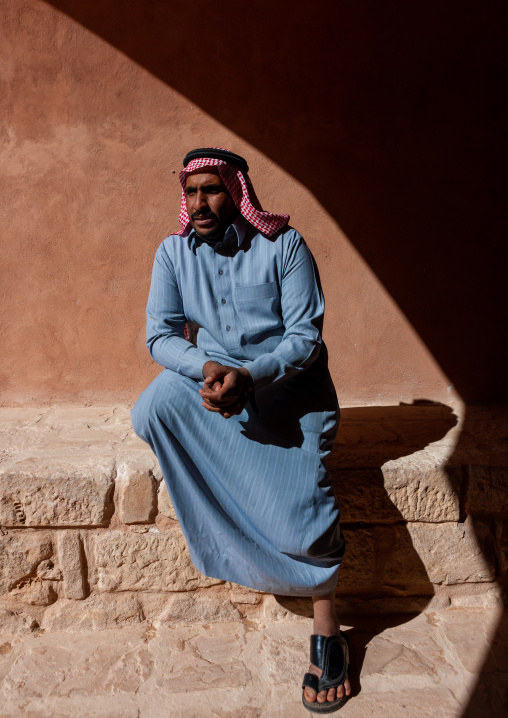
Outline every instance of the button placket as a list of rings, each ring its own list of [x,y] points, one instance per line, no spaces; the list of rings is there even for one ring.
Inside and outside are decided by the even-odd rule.
[[[235,320],[233,311],[231,279],[230,276],[230,260],[222,254],[216,253],[217,280],[216,284],[217,290],[218,306],[218,310],[224,345],[225,348],[234,348],[238,346],[238,337],[235,325]]]

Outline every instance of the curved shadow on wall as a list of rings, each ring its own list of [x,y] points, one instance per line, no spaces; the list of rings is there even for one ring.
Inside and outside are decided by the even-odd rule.
[[[165,0],[126,0],[120,13],[114,0],[52,0],[51,4],[95,32],[270,157],[310,189],[354,244],[411,322],[466,402],[500,402],[506,363],[506,339],[501,332],[508,289],[502,259],[507,254],[503,231],[503,152],[507,150],[501,77],[506,63],[499,2],[427,2],[423,7],[396,0],[384,3],[367,0],[351,3],[334,0],[310,7],[305,3],[276,3],[266,0],[245,4],[176,3]]]
[[[316,5],[259,0],[250,4],[171,3],[166,0],[127,0],[120,11],[114,0],[52,0],[51,4],[99,35],[263,152],[306,186],[337,222],[401,308],[467,404],[507,401],[505,309],[508,289],[503,262],[505,255],[502,161],[506,153],[506,108],[501,87],[506,62],[502,3],[495,0],[438,2],[433,0],[421,5],[394,0],[383,3],[367,0],[351,3],[330,0]],[[467,414],[464,429],[474,428]]]

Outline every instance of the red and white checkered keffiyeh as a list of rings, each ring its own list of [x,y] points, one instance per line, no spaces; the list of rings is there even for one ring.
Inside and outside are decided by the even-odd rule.
[[[186,207],[185,186],[187,175],[198,169],[209,167],[217,167],[220,177],[228,190],[237,208],[246,220],[264,234],[270,237],[289,222],[289,215],[269,213],[263,210],[257,197],[248,174],[243,172],[236,166],[219,159],[209,158],[199,158],[191,161],[178,175],[182,186],[181,205],[179,219],[182,229],[175,234],[182,234],[190,222]]]

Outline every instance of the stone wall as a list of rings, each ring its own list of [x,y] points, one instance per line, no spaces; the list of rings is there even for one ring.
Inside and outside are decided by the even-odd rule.
[[[157,463],[150,451],[132,432],[127,408],[65,406],[40,409],[3,409],[0,413],[1,448],[0,461],[0,625],[6,630],[101,628],[147,621],[156,624],[229,620],[243,616],[254,618],[310,612],[309,601],[271,596],[204,576],[194,568]],[[483,409],[469,410],[468,435],[460,419],[444,404],[343,409],[340,435],[329,463],[342,512],[342,524],[348,546],[337,589],[339,606],[346,612],[392,612],[420,610],[432,602],[438,607],[500,604],[508,557],[508,544],[505,519],[508,509],[506,438],[508,431],[502,412]],[[504,437],[497,448],[489,445],[490,430],[495,423],[497,436]]]

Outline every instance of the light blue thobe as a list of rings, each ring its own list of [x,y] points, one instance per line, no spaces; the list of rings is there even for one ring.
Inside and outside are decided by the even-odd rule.
[[[288,227],[269,239],[239,215],[218,244],[204,241],[193,230],[166,238],[156,253],[147,311],[147,344],[154,360],[166,368],[141,395],[131,414],[135,432],[151,445],[158,458],[178,518],[187,540],[194,565],[204,574],[268,592],[298,596],[323,595],[334,590],[345,544],[339,526],[339,510],[324,462],[335,441],[338,421],[338,404],[327,366],[327,353],[321,337],[324,303],[315,263],[299,232]],[[248,369],[254,380],[254,400],[242,413],[227,420],[203,408],[198,391],[203,381],[203,365],[210,360]],[[185,320],[200,324],[196,347],[183,338]]]

